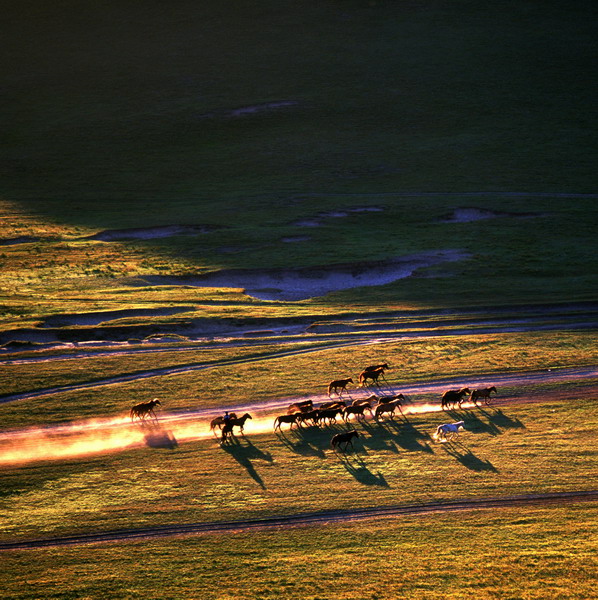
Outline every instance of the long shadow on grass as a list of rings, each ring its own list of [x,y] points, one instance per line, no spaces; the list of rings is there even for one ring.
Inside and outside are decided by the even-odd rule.
[[[308,427],[300,429],[284,431],[280,430],[277,432],[277,436],[282,443],[293,452],[305,456],[315,456],[320,458],[324,458],[325,454],[322,449],[323,441],[325,438],[324,433],[318,427]]]
[[[469,409],[458,411],[448,411],[448,414],[456,421],[461,420],[465,420],[465,429],[478,433],[486,433],[494,436],[502,434],[502,429],[513,428],[525,428],[525,425],[518,419],[514,419],[505,414],[501,409],[493,409],[487,410],[481,407],[477,409]]]
[[[344,453],[339,451],[335,453],[346,470],[350,474],[360,483],[364,485],[383,487],[390,487],[383,474],[379,472],[375,474],[370,471],[362,457],[350,450]]]
[[[227,443],[221,444],[221,448],[236,460],[239,464],[245,468],[250,476],[264,489],[266,489],[264,482],[251,461],[257,459],[272,463],[273,459],[270,453],[264,452],[251,443],[247,438],[243,437],[241,441],[238,437],[231,437]]]
[[[429,453],[434,453],[433,449],[429,443],[431,439],[429,434],[421,432],[413,426],[413,425],[404,415],[402,419],[391,419],[378,421],[362,422],[363,427],[371,435],[364,440],[364,445],[374,450],[379,450],[384,449],[398,452],[400,448],[409,451],[417,451]]]
[[[447,442],[443,442],[442,447],[447,453],[468,469],[478,472],[489,471],[498,473],[498,469],[492,465],[490,461],[481,459],[473,454],[464,444],[455,440]]]
[[[480,408],[481,414],[485,416],[491,424],[499,428],[505,429],[510,428],[525,428],[525,426],[519,419],[510,417],[503,413],[502,409],[493,409],[487,410]]]

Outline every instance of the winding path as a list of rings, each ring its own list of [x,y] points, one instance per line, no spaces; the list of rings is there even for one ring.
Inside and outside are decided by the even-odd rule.
[[[96,543],[111,543],[181,536],[203,535],[244,531],[261,531],[284,528],[386,518],[399,518],[414,515],[419,515],[523,506],[529,507],[594,502],[598,501],[598,490],[564,492],[467,499],[411,505],[400,505],[308,513],[259,519],[202,523],[178,524],[145,528],[86,533],[70,536],[34,539],[22,541],[0,543],[0,551],[34,549],[50,547],[62,547]]]

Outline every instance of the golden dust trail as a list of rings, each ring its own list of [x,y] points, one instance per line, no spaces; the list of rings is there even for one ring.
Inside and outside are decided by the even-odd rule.
[[[203,440],[213,439],[216,444],[219,440],[219,430],[211,431],[207,419],[194,413],[177,414],[162,414],[157,422],[132,423],[128,417],[120,417],[88,420],[44,428],[31,428],[7,432],[0,434],[0,467],[40,461],[56,461],[72,459],[101,454],[119,452],[142,447],[173,448],[182,443]],[[252,419],[245,423],[245,434],[265,434],[272,433],[274,419],[281,411],[265,413],[261,411],[252,411]],[[442,411],[440,406],[431,404],[409,404],[403,407],[403,415],[419,414]]]

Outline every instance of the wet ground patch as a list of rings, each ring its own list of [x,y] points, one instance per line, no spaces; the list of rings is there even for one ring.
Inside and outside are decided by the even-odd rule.
[[[356,207],[336,210],[326,211],[318,213],[312,217],[303,218],[292,222],[290,225],[298,227],[319,227],[324,224],[325,221],[338,218],[345,218],[353,214],[375,212],[383,212],[386,208],[379,206],[366,206],[362,207]]]
[[[331,292],[340,291],[360,287],[384,285],[413,275],[417,270],[448,262],[465,260],[469,255],[459,249],[427,252],[400,257],[386,261],[378,261],[294,269],[268,269],[226,270],[199,276],[149,276],[144,278],[149,285],[181,285],[205,287],[242,288],[247,295],[262,300],[298,301],[323,296]]]
[[[503,217],[516,218],[534,218],[542,215],[539,213],[518,213],[502,211],[497,211],[486,209],[471,207],[460,207],[454,209],[451,213],[441,218],[438,222],[443,223],[464,223]]]
[[[220,226],[212,225],[166,225],[143,228],[136,228],[105,230],[84,238],[88,240],[111,241],[129,240],[136,239],[144,240],[164,238],[185,235],[195,235],[208,233],[222,228]]]

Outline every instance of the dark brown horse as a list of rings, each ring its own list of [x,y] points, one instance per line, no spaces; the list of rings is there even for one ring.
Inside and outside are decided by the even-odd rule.
[[[345,452],[349,444],[353,449],[353,438],[359,437],[359,433],[355,430],[352,430],[348,432],[341,433],[334,435],[331,441],[331,446],[334,450],[338,447],[339,450]],[[344,448],[340,448],[342,444],[344,444]]]
[[[312,400],[303,401],[294,403],[290,405],[287,411],[287,414],[291,414],[297,412],[307,412],[313,410],[313,404]]]
[[[296,421],[300,428],[302,424],[311,421],[312,425],[317,425],[319,419],[320,409],[315,409],[310,411],[304,412],[296,413],[298,417]]]
[[[463,388],[459,390],[449,390],[444,393],[441,399],[441,407],[443,410],[451,406],[453,407],[463,401],[464,396],[471,394],[471,390],[468,388]]]
[[[384,368],[380,367],[380,368],[373,370],[365,370],[359,374],[359,383],[362,387],[366,385],[368,380],[372,380],[372,383],[379,386],[378,381],[380,377],[384,378]]]
[[[471,395],[469,399],[472,402],[477,405],[477,401],[480,399],[484,400],[486,405],[488,405],[490,401],[490,396],[492,392],[497,393],[497,390],[495,386],[492,386],[488,388],[481,388],[472,390]]]
[[[342,416],[346,423],[351,415],[355,415],[357,420],[365,419],[365,414],[364,414],[366,410],[370,412],[370,415],[372,415],[372,406],[368,403],[363,403],[355,405],[350,406],[343,409]]]
[[[225,442],[227,438],[234,436],[234,432],[233,429],[235,426],[240,428],[241,433],[243,433],[245,422],[249,419],[253,419],[249,413],[245,413],[242,417],[238,418],[229,415],[229,419],[225,422],[222,428],[221,442]]]
[[[375,407],[374,417],[377,422],[380,416],[384,414],[389,413],[391,419],[394,419],[394,415],[396,408],[402,413],[402,402],[404,398],[401,393],[399,398],[386,402],[381,402]]]
[[[132,422],[136,416],[140,421],[143,421],[149,416],[153,417],[157,422],[157,417],[154,411],[154,407],[158,405],[161,406],[161,402],[157,399],[153,399],[153,400],[135,405],[130,409],[130,417]]]
[[[349,377],[349,378],[339,380],[335,380],[330,383],[328,387],[328,395],[330,396],[333,391],[338,393],[339,397],[342,396],[343,391],[347,391],[346,388],[349,383],[353,383],[353,379]]]
[[[219,416],[215,418],[210,422],[210,429],[213,431],[217,426],[221,431],[226,421],[223,416]],[[236,419],[237,417],[236,413],[232,412],[234,413],[229,413],[229,417],[233,419]]]
[[[387,370],[391,367],[386,363],[382,363],[384,364],[371,365],[365,368],[363,372],[371,371],[375,371],[379,369],[382,369]]]
[[[277,416],[274,421],[274,432],[277,429],[281,430],[281,423],[290,423],[290,429],[295,425],[299,426],[299,421],[301,414],[300,412],[296,412],[291,414]]]
[[[339,401],[333,401],[322,403],[319,407],[320,410],[322,410],[334,408],[343,408],[347,406],[346,402],[338,400]]]
[[[343,412],[344,408],[342,407],[338,407],[336,408],[331,408],[320,410],[318,416],[318,423],[325,423],[327,420],[329,425],[336,422],[337,416]]]

